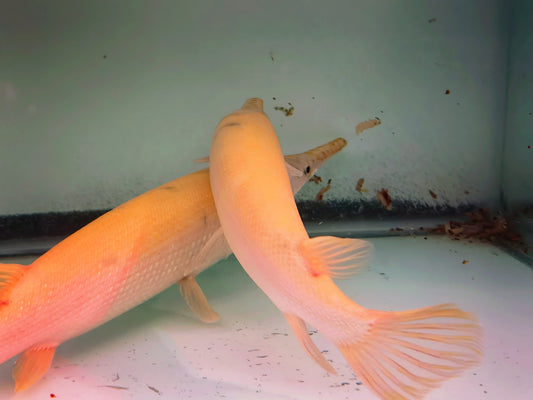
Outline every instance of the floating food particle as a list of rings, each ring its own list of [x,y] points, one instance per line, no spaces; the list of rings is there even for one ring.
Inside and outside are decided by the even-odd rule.
[[[358,124],[355,129],[356,131],[357,136],[365,130],[370,129],[376,126],[381,124],[381,122],[380,118],[376,117],[376,118],[365,121]]]
[[[531,149],[531,145],[528,145],[528,149]]]
[[[392,200],[390,195],[386,189],[382,188],[382,190],[381,191],[377,191],[377,198],[380,203],[384,206],[384,208],[390,211],[392,210]]]
[[[322,178],[321,177],[317,175],[313,175],[309,180],[311,182],[313,182],[318,185],[318,184],[322,182]]]
[[[365,180],[364,178],[360,178],[357,183],[356,188],[357,191],[361,193],[366,192],[368,192],[368,189],[364,188],[363,187]]]
[[[280,106],[277,106],[273,108],[276,110],[281,111],[288,117],[294,115],[294,110],[295,110],[294,106],[291,105],[291,103],[288,103],[290,107],[288,108]]]
[[[435,18],[430,18],[428,21],[428,23],[433,23],[437,21],[437,19]]]
[[[464,260],[463,259],[462,264],[466,264],[470,262],[468,260]]]
[[[463,192],[467,195],[468,195],[471,193],[467,190],[466,190]]]
[[[439,198],[438,197],[437,194],[436,194],[431,190],[429,190],[430,195],[435,199]]]
[[[449,95],[451,93],[450,90],[447,89],[445,92],[446,95]]]
[[[330,190],[331,184],[331,179],[329,179],[327,184],[328,185],[324,187],[320,189],[320,190],[316,196],[315,200],[318,201],[322,201],[325,193]]]

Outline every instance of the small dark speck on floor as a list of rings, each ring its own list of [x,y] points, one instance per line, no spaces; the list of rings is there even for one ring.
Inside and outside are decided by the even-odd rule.
[[[152,386],[146,385],[148,388],[149,389],[154,392],[158,394],[159,395],[161,395],[161,392],[159,390]]]

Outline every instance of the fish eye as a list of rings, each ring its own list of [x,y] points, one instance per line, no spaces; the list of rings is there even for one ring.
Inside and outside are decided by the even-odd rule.
[[[307,166],[305,170],[305,173],[308,174],[309,174],[311,169],[310,166]]]

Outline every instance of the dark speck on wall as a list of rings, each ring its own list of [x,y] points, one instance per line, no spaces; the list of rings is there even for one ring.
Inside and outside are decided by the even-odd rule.
[[[449,95],[451,93],[450,90],[446,89],[445,92],[446,95]]]

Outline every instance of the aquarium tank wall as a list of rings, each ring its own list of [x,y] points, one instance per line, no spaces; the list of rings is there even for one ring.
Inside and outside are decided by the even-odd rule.
[[[157,5],[141,2],[92,2],[87,4],[6,2],[2,18],[1,143],[2,161],[0,211],[1,216],[109,209],[156,185],[199,168],[194,159],[206,156],[214,128],[222,116],[249,97],[261,97],[286,153],[294,153],[340,136],[348,140],[348,147],[320,171],[323,180],[333,179],[323,202],[342,202],[357,210],[353,214],[377,212],[376,192],[384,187],[391,194],[396,214],[420,210],[437,213],[471,205],[499,208],[503,191],[523,205],[531,197],[527,181],[530,155],[520,138],[526,143],[530,122],[527,79],[529,20],[525,12],[513,12],[508,1],[462,2],[412,1],[408,2],[336,1],[330,4],[314,3],[304,7],[300,2],[162,2]],[[313,201],[320,186],[307,185],[297,200]],[[379,118],[380,125],[356,135],[357,124]],[[521,178],[516,177],[511,160],[520,161]],[[368,192],[355,190],[361,177]],[[528,2],[513,2],[517,8],[529,8]]]
[[[202,160],[208,156],[214,130],[220,120],[253,96],[264,100],[264,109],[279,137],[284,154],[300,153],[341,137],[348,145],[326,162],[295,197],[299,211],[310,236],[331,234],[376,239],[376,260],[384,265],[395,260],[411,267],[411,256],[425,254],[385,245],[383,239],[423,238],[431,250],[419,264],[429,264],[473,246],[487,245],[518,272],[510,274],[508,292],[493,282],[508,282],[492,275],[488,286],[475,290],[458,286],[461,293],[501,293],[503,299],[521,299],[516,316],[528,312],[527,290],[533,247],[533,2],[525,0],[399,0],[262,1],[226,0],[45,2],[6,0],[0,5],[0,257],[13,257],[35,257],[106,212],[151,189],[207,166]],[[251,283],[233,258],[229,274],[207,271],[206,287],[221,290],[219,307],[228,306],[234,318],[232,329],[247,330],[230,300],[231,294]],[[170,312],[162,300],[175,300],[167,291],[147,306]],[[313,398],[313,392],[280,389],[280,393],[297,398]],[[394,282],[393,271],[374,269],[377,279]],[[186,340],[205,333],[189,320]],[[253,304],[254,288],[246,290],[238,306]],[[376,308],[399,304],[413,308],[421,305],[381,301],[376,293]],[[230,343],[235,336],[253,346],[235,332],[216,331]],[[149,308],[141,309],[134,317],[150,323]],[[88,341],[110,331],[115,339],[122,326],[113,325]],[[397,286],[417,290],[427,282],[417,285],[408,279]],[[461,269],[475,256],[461,256]],[[107,386],[124,387],[112,376]],[[0,366],[0,377],[9,375],[8,367]],[[213,383],[209,393],[215,398],[219,387]],[[362,286],[354,294],[373,295]],[[265,335],[287,335],[271,328]],[[499,375],[485,374],[486,380],[496,381]],[[397,293],[387,286],[384,297]],[[257,311],[245,308],[247,318]],[[0,378],[0,395],[6,381]],[[503,392],[488,392],[498,398]]]

